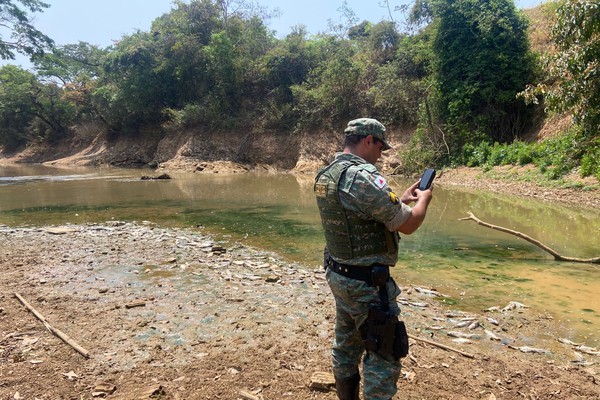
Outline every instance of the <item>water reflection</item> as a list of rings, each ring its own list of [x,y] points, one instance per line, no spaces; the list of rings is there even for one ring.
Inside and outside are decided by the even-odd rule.
[[[549,254],[522,239],[480,226],[471,221],[458,221],[470,211],[484,221],[522,232],[544,243],[564,255],[576,257],[596,257],[600,255],[600,211],[546,203],[534,199],[438,186],[425,223],[417,233],[402,238],[399,262],[394,274],[400,282],[436,288],[452,297],[458,307],[478,311],[493,306],[503,306],[513,299],[549,313],[564,322],[564,335],[575,341],[584,339],[590,345],[600,345],[600,335],[595,328],[600,325],[600,276],[596,265],[555,262]],[[288,258],[316,268],[321,261],[323,240],[318,213],[312,192],[312,177],[281,174],[200,175],[188,173],[170,173],[172,180],[141,181],[140,177],[149,173],[141,170],[70,168],[59,169],[37,166],[0,168],[0,223],[8,225],[101,222],[109,220],[147,220],[170,226],[202,226],[213,234],[225,235],[253,246],[276,251]],[[411,182],[392,179],[391,184],[400,192]]]

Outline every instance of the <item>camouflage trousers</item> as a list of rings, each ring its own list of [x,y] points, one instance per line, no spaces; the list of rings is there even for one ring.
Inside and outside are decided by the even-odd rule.
[[[328,269],[326,275],[327,281],[335,299],[336,312],[335,336],[332,352],[332,365],[334,375],[339,379],[347,378],[357,373],[362,359],[363,374],[363,400],[391,400],[397,390],[397,383],[402,365],[392,357],[384,356],[374,352],[366,352],[359,330],[367,320],[370,304],[379,303],[379,289],[359,280],[350,279]],[[391,278],[387,284],[387,290],[390,310],[398,316],[399,310],[396,300],[401,291]]]

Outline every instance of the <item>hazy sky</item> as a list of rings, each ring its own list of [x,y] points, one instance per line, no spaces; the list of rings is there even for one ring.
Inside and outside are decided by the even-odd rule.
[[[172,0],[44,0],[52,6],[35,15],[35,26],[54,40],[58,45],[62,45],[82,41],[102,47],[108,46],[125,35],[133,33],[138,29],[144,31],[149,30],[152,21],[172,8]],[[269,27],[277,32],[277,36],[282,37],[289,33],[292,26],[304,24],[312,35],[327,30],[329,20],[340,22],[340,15],[338,11],[344,0],[258,0],[259,3],[271,9],[278,8],[282,16],[269,22]],[[387,10],[379,6],[380,0],[347,0],[348,5],[360,20],[378,22],[387,17]],[[541,0],[516,0],[518,8],[530,8],[545,2]],[[408,0],[389,0],[392,6],[399,5],[408,2]],[[14,63],[27,67],[26,58],[20,57]]]

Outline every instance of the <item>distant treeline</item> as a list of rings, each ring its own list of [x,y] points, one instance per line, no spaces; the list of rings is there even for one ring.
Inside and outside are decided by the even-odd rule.
[[[569,134],[574,140],[569,168],[588,162],[587,173],[600,175],[599,111],[600,73],[598,68],[600,13],[597,2],[568,0],[542,5],[553,26],[554,53],[545,55],[530,50],[527,16],[510,0],[416,0],[410,8],[397,7],[385,0],[391,18],[377,23],[361,21],[345,3],[341,10],[347,21],[343,24],[331,25],[328,33],[309,35],[303,26],[294,27],[285,38],[277,38],[267,26],[270,12],[258,4],[241,0],[174,1],[172,10],[154,20],[149,30],[127,35],[106,49],[83,42],[58,47],[47,41],[16,50],[32,55],[34,72],[10,65],[0,68],[0,144],[8,151],[36,141],[52,142],[70,138],[78,127],[92,122],[113,135],[143,135],[188,130],[195,132],[246,130],[279,132],[283,135],[340,129],[347,120],[361,116],[375,117],[391,128],[416,130],[405,156],[406,165],[418,170],[424,165],[476,164],[490,149],[519,141],[545,109],[573,113],[577,123]],[[0,57],[11,58],[5,43],[0,40]],[[5,21],[8,9],[0,9],[0,20]],[[27,1],[39,5],[38,12],[46,5],[35,0]]]

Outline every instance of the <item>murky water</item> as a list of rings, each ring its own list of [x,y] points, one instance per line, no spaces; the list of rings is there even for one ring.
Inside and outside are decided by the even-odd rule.
[[[589,345],[600,346],[600,269],[598,265],[557,262],[547,253],[522,239],[477,225],[471,221],[458,221],[471,211],[482,220],[525,233],[565,255],[584,258],[600,256],[600,210],[582,209],[524,198],[437,186],[426,222],[417,233],[402,238],[399,262],[393,274],[402,283],[435,288],[451,296],[447,301],[450,307],[478,311],[494,306],[504,307],[509,301],[519,301],[560,322],[562,335],[574,341],[584,341]],[[0,167],[0,225],[36,225],[97,222],[112,220],[146,220],[169,226],[202,226],[210,232],[258,247],[276,251],[286,258],[315,267],[320,263],[323,241],[319,218],[312,192],[312,178],[281,174],[208,175],[172,173],[173,180],[141,181],[140,176],[153,174],[146,170],[71,168],[54,168],[37,166]],[[398,180],[391,183],[400,192],[410,182]]]

